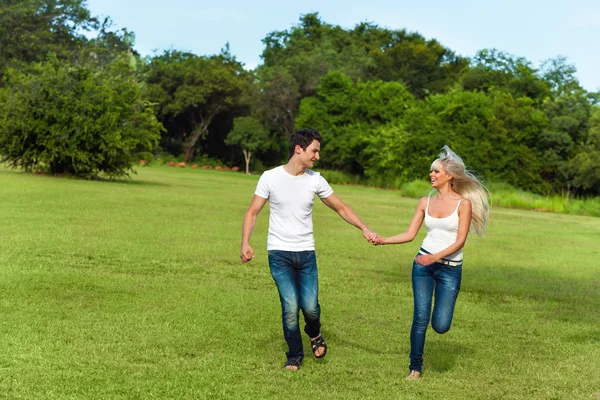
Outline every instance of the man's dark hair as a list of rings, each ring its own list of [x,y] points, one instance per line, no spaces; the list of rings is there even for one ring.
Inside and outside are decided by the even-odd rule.
[[[292,132],[289,142],[289,157],[292,157],[294,153],[296,145],[300,145],[303,150],[306,150],[309,145],[316,139],[320,144],[323,141],[318,131],[305,128]]]

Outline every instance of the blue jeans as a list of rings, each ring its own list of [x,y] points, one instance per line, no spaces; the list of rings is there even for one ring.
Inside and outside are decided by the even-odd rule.
[[[436,263],[426,266],[420,265],[414,260],[412,274],[412,280],[414,303],[414,312],[410,338],[411,348],[409,369],[421,372],[422,368],[424,348],[427,327],[431,319],[433,329],[438,333],[443,334],[450,329],[455,305],[460,288],[462,273],[462,266],[452,266]],[[431,317],[432,296],[436,297],[433,309],[433,313]]]
[[[320,335],[320,306],[318,302],[318,272],[315,251],[302,251],[298,252],[271,250],[267,253],[271,274],[278,288],[282,311],[282,322],[284,337],[288,346],[286,354],[288,360],[302,360],[304,356],[301,334],[299,326],[299,309],[303,312],[305,324],[304,330],[312,339]]]

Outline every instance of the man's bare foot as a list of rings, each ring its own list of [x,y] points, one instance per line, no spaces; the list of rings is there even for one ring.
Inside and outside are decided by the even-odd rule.
[[[419,380],[420,378],[421,373],[419,371],[413,370],[409,374],[406,379],[409,380],[413,381],[415,380]]]

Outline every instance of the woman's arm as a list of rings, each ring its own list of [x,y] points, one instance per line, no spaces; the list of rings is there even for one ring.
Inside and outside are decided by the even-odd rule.
[[[380,238],[376,241],[372,241],[374,245],[399,244],[410,242],[415,238],[421,226],[424,219],[424,215],[426,207],[427,202],[427,198],[421,198],[416,208],[415,212],[407,230],[404,232],[394,236],[384,238]]]

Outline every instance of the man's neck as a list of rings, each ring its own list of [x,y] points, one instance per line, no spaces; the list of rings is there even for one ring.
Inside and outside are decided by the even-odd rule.
[[[283,165],[284,170],[291,175],[295,176],[299,176],[305,173],[306,167],[303,166],[299,163],[293,158],[291,158],[288,162],[288,163]]]

